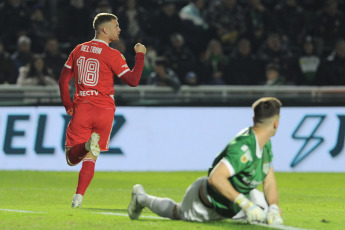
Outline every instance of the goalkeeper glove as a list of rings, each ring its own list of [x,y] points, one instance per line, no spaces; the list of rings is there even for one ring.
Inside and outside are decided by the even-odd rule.
[[[252,202],[242,194],[239,194],[235,199],[235,203],[237,203],[245,213],[247,217],[248,222],[258,221],[259,222],[265,222],[266,218],[266,215],[263,209],[262,209],[258,206]]]
[[[274,204],[273,204],[268,207],[267,222],[270,225],[279,225],[283,224],[283,219],[281,218],[280,211],[278,205]]]

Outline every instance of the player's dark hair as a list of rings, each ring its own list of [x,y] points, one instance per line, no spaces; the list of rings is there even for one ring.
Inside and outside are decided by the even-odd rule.
[[[271,97],[265,97],[260,99],[253,103],[252,107],[254,112],[254,123],[263,123],[265,119],[271,118],[275,116],[280,114],[280,108],[282,104],[277,98]]]
[[[36,78],[38,77],[40,73],[38,71],[35,66],[36,61],[40,59],[43,63],[43,69],[40,71],[45,75],[49,75],[47,76],[53,77],[51,69],[48,68],[45,63],[43,56],[38,54],[34,54],[31,59],[29,65],[27,76],[27,78]]]
[[[163,57],[157,57],[155,63],[155,65],[161,66],[165,66],[163,67],[167,68],[169,63],[168,62],[167,58],[166,58],[162,56]]]
[[[98,29],[99,25],[103,24],[105,22],[111,22],[109,21],[116,19],[114,20],[118,20],[117,16],[113,15],[115,14],[105,13],[100,13],[96,15],[93,21],[93,27],[96,31]]]

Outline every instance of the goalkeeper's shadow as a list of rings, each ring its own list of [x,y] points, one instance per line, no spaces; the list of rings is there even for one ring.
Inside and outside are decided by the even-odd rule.
[[[82,209],[96,212],[102,212],[111,214],[112,213],[123,213],[127,214],[127,209],[112,209],[96,208],[84,208]]]
[[[230,229],[246,229],[250,228],[252,230],[267,230],[268,228],[269,227],[255,225],[251,225],[248,223],[244,221],[240,221],[227,219],[225,220],[219,221],[215,221],[203,222],[202,224],[211,226],[215,227],[217,226],[222,227],[226,226]]]

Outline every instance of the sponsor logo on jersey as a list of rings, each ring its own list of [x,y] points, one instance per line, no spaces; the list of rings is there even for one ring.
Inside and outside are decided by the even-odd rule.
[[[91,90],[87,91],[79,91],[78,95],[81,96],[91,96],[98,95],[99,92],[95,90]]]
[[[242,181],[247,184],[250,188],[255,188],[259,186],[262,182],[263,181],[256,181],[254,180],[252,181],[246,177],[244,177],[243,176]]]

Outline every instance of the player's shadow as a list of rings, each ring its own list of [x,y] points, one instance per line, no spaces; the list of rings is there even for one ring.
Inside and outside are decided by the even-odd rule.
[[[201,224],[206,225],[207,225],[211,227],[222,227],[222,229],[225,225],[228,229],[249,229],[249,228],[254,230],[265,230],[272,227],[268,226],[265,226],[251,225],[247,223],[237,221],[227,220],[223,220],[221,221],[216,221],[204,222]]]
[[[88,210],[98,212],[102,212],[117,213],[123,213],[127,214],[127,209],[112,209],[96,208],[83,208],[84,210]]]
[[[83,210],[91,211],[92,212],[106,215],[123,216],[128,216],[128,214],[127,209],[113,209],[95,208],[83,208]],[[156,222],[169,220],[170,219],[159,217],[158,216],[154,218],[152,216],[148,217],[144,215],[137,220],[135,221],[139,221],[146,222],[144,221],[150,222],[154,221]],[[146,213],[144,212],[143,212],[144,214]],[[146,214],[148,214],[147,212]]]

